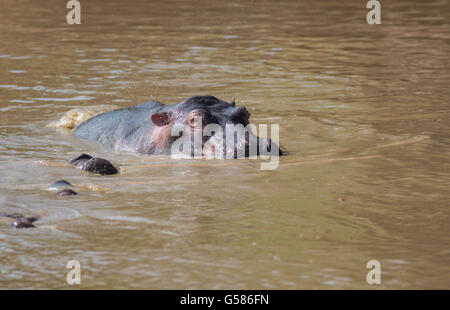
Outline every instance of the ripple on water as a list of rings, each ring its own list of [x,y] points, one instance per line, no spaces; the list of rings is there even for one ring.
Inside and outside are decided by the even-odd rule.
[[[117,49],[113,48],[103,48],[105,49],[101,49],[101,51],[106,52],[114,52],[119,51]]]
[[[9,57],[9,59],[17,60],[26,59],[32,58],[34,56],[16,56],[14,57]]]
[[[112,61],[112,59],[104,58],[100,58],[96,59],[81,59],[77,61],[81,63],[96,62],[108,62]]]
[[[51,101],[60,102],[79,101],[84,101],[91,100],[95,99],[95,97],[89,96],[75,96],[77,97],[67,98],[51,98],[45,97],[33,98],[33,100],[42,101]]]
[[[8,84],[6,85],[0,85],[0,88],[14,89],[17,90],[26,90],[31,88],[29,87],[24,86],[20,86],[13,84]]]

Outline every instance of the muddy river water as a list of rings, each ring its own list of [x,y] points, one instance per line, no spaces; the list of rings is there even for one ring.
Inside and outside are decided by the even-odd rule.
[[[66,262],[77,259],[81,264],[82,288],[237,289],[374,288],[366,282],[368,260],[380,261],[382,283],[376,288],[448,288],[450,284],[450,177],[449,2],[445,0],[429,1],[382,1],[382,25],[367,25],[365,1],[99,1],[81,1],[81,25],[67,25],[65,1],[1,0],[0,21],[0,211],[39,217],[35,229],[12,229],[10,219],[0,217],[0,288],[71,288],[66,282]],[[88,109],[100,105],[130,106],[152,99],[171,104],[197,94],[210,94],[227,101],[236,96],[236,103],[247,107],[255,124],[280,124],[280,143],[289,153],[275,170],[260,170],[260,160],[179,160],[111,151],[73,137],[69,130],[46,126],[74,108]],[[99,176],[74,169],[66,160],[85,152],[108,159],[121,169],[118,176]],[[79,196],[63,199],[47,189],[57,179],[65,179],[75,186]]]

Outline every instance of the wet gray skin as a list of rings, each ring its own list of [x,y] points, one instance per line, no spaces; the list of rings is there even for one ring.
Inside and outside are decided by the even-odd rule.
[[[230,158],[236,158],[238,154],[249,155],[249,141],[255,141],[259,147],[256,156],[263,153],[269,155],[272,147],[279,148],[269,139],[259,138],[250,133],[240,137],[234,136],[226,137],[226,124],[237,124],[248,125],[250,114],[245,107],[235,107],[234,100],[229,103],[218,99],[212,96],[193,96],[177,104],[165,105],[156,101],[150,101],[137,105],[97,115],[85,121],[74,128],[73,133],[76,137],[88,140],[119,151],[128,151],[153,155],[171,155],[172,144],[181,136],[172,136],[171,132],[174,127],[186,126],[190,131],[192,136],[196,128],[194,122],[195,117],[201,117],[203,129],[207,124],[217,124],[222,128],[225,140],[233,139],[230,145],[234,145],[234,149],[228,147],[228,154],[226,154],[227,147],[223,146],[223,157]],[[212,135],[203,137],[202,146],[210,139],[215,140]],[[274,154],[282,155],[282,151],[278,151]],[[207,152],[203,151],[203,155],[211,155]],[[191,156],[195,154],[192,147]]]

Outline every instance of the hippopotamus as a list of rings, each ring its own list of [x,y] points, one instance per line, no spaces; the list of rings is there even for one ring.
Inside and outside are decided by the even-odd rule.
[[[277,145],[269,139],[256,137],[251,130],[247,130],[244,135],[238,136],[231,134],[227,135],[227,125],[239,125],[248,129],[250,114],[245,107],[236,107],[234,98],[229,102],[222,101],[213,96],[206,95],[204,96],[194,96],[178,103],[166,105],[160,102],[151,100],[137,105],[115,110],[97,115],[77,125],[72,131],[75,136],[118,151],[128,151],[152,155],[174,155],[173,151],[175,142],[180,136],[176,128],[187,128],[181,137],[187,132],[186,137],[190,132],[192,140],[195,132],[202,132],[209,123],[216,125],[209,135],[202,135],[199,143],[190,148],[188,153],[193,157],[196,153],[207,157],[213,154],[217,158],[238,158],[240,153],[247,157],[251,154],[249,144],[254,143],[253,155],[274,155],[278,156],[283,154]],[[216,138],[220,135],[217,131],[222,131],[222,140]],[[173,134],[174,130],[179,135]]]

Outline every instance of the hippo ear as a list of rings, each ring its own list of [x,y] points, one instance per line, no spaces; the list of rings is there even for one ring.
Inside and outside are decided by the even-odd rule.
[[[155,113],[151,115],[151,119],[154,124],[158,126],[164,126],[169,124],[172,120],[172,113],[170,112],[158,112],[160,113]]]
[[[233,97],[230,103],[234,108],[235,105],[235,97]]]

